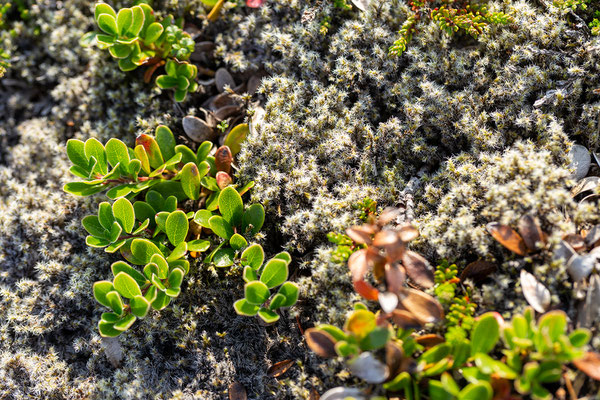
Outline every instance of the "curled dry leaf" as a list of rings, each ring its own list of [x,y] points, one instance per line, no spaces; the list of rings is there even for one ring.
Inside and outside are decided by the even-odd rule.
[[[600,177],[594,176],[589,176],[591,177],[586,177],[579,181],[575,187],[571,191],[571,195],[574,197],[582,193],[595,190],[600,184]]]
[[[320,396],[316,389],[315,388],[311,388],[308,400],[320,400]]]
[[[372,353],[367,351],[362,353],[348,362],[349,369],[353,374],[369,383],[383,383],[389,376],[389,368],[380,361],[375,358]]]
[[[325,358],[331,358],[337,356],[335,349],[335,345],[336,341],[329,333],[319,330],[315,328],[310,328],[305,331],[305,336],[308,346],[318,355]]]
[[[518,233],[508,226],[500,224],[496,222],[492,222],[487,224],[486,228],[488,231],[498,242],[509,250],[519,255],[523,256],[527,253],[527,249],[525,243],[523,239]]]
[[[431,288],[434,284],[434,275],[426,259],[417,253],[410,251],[406,251],[402,258],[402,263],[408,276],[416,283],[420,286],[426,288]]]
[[[537,251],[537,243],[545,244],[545,236],[540,227],[533,216],[528,214],[521,217],[518,223],[518,229],[527,247],[530,251]]]
[[[489,261],[481,260],[477,260],[467,265],[463,271],[461,272],[460,279],[462,281],[469,279],[476,283],[480,282],[487,278],[490,274],[494,273],[497,269],[497,265]]]
[[[553,255],[553,259],[556,260],[562,259],[565,263],[569,261],[573,256],[577,255],[577,253],[570,245],[570,244],[565,241],[561,241],[556,248]]]
[[[216,175],[217,186],[222,190],[223,189],[232,183],[232,179],[230,175],[227,173],[223,171],[219,171]]]
[[[229,396],[229,400],[246,400],[247,396],[246,391],[243,385],[237,382],[233,382],[229,387],[228,392]]]
[[[444,338],[436,334],[427,334],[419,336],[415,339],[417,343],[424,346],[425,348],[429,348],[441,343],[442,343],[446,340]]]
[[[597,244],[600,239],[600,225],[594,225],[596,226],[592,227],[585,237],[585,241],[588,246],[592,247]]]
[[[551,295],[548,289],[542,284],[530,273],[522,269],[521,271],[520,278],[523,294],[528,303],[539,313],[544,313],[549,307],[551,299]]]
[[[403,288],[398,294],[402,306],[407,310],[423,325],[427,323],[433,323],[439,321],[443,318],[444,314],[442,307],[436,299],[429,295],[421,291],[409,288]]]
[[[600,354],[593,352],[587,352],[583,358],[573,361],[574,365],[581,371],[583,372],[591,378],[595,380],[600,381]]]
[[[423,325],[415,317],[413,314],[406,310],[401,310],[397,309],[392,312],[391,320],[398,326],[403,329],[409,329],[413,328],[416,329],[421,327]]]
[[[346,229],[346,234],[355,242],[359,244],[371,244],[371,236],[375,233],[375,229],[369,225],[357,225]]]
[[[281,361],[274,364],[269,368],[267,372],[268,376],[277,378],[278,377],[282,375],[288,370],[289,370],[292,365],[294,365],[294,360],[289,359],[287,360]]]

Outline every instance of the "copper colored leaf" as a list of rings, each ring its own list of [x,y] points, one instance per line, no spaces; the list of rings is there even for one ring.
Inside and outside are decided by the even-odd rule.
[[[372,269],[373,275],[378,282],[383,282],[385,275],[385,266],[387,262],[387,259],[381,255],[376,247],[371,246],[367,248],[366,258],[367,260],[367,265]]]
[[[595,380],[600,381],[600,354],[595,352],[587,352],[583,358],[573,361],[574,365],[581,371],[590,377]]]
[[[436,299],[429,295],[419,290],[408,288],[404,288],[398,293],[401,305],[415,317],[421,324],[432,323],[436,322],[442,319],[444,315],[442,307]]]
[[[391,318],[394,323],[399,327],[403,329],[417,328],[421,327],[422,324],[417,320],[413,314],[406,310],[401,310],[397,309],[392,312],[392,316]]]
[[[493,263],[488,261],[482,260],[477,260],[467,265],[460,275],[460,280],[463,281],[470,279],[476,283],[482,281],[497,270],[497,266]]]
[[[522,238],[518,233],[508,226],[500,224],[496,222],[491,223],[487,224],[486,228],[491,235],[501,244],[509,250],[519,255],[523,256],[526,254],[527,250],[525,242]]]
[[[522,268],[520,278],[523,294],[528,303],[538,312],[543,313],[547,310],[550,304],[551,298],[549,290],[535,278],[536,277]]]
[[[412,224],[408,223],[406,223],[399,228],[398,233],[400,237],[400,239],[404,242],[409,242],[415,239],[419,236],[419,232],[418,231]]]
[[[445,340],[444,338],[438,335],[434,334],[426,334],[417,337],[416,340],[417,343],[425,347],[425,348],[429,348],[444,342]]]
[[[368,270],[367,253],[367,249],[362,249],[355,252],[349,257],[348,262],[348,266],[351,272],[353,281],[355,282],[363,279]]]
[[[363,280],[353,281],[353,285],[356,292],[366,299],[376,301],[378,300],[379,291],[369,284]]]
[[[246,391],[243,385],[237,382],[233,382],[228,388],[229,400],[246,400],[247,396]]]
[[[294,364],[294,360],[292,360],[288,359],[288,360],[281,361],[276,363],[269,368],[267,372],[268,376],[277,378],[283,374]]]
[[[536,243],[541,242],[539,243],[545,244],[545,236],[540,227],[533,216],[528,214],[521,217],[518,223],[518,229],[520,233],[525,244],[530,251],[536,251],[537,249]]]
[[[223,171],[219,171],[216,175],[217,186],[222,190],[226,187],[232,183],[232,179],[230,175],[227,173]]]
[[[389,245],[393,245],[400,244],[401,242],[397,231],[391,230],[386,229],[381,231],[376,234],[373,241],[373,245],[377,247],[384,247]]]
[[[380,227],[386,225],[390,223],[396,219],[400,213],[400,210],[395,208],[387,207],[389,208],[384,209],[378,218],[377,223]]]
[[[434,284],[434,275],[426,259],[417,253],[407,250],[402,258],[402,262],[408,276],[416,283],[420,286],[426,288],[431,288]]]
[[[404,355],[402,347],[397,344],[397,343],[389,340],[385,347],[386,351],[386,364],[390,372],[390,376],[395,376],[401,372],[403,361]]]
[[[371,236],[375,233],[375,229],[370,225],[357,225],[346,229],[346,233],[355,243],[362,244],[371,244]]]
[[[403,267],[397,264],[389,264],[389,263],[385,265],[385,276],[387,288],[389,291],[395,293],[399,291],[403,284],[406,278],[406,275]]]
[[[230,175],[231,169],[231,164],[233,161],[233,156],[228,146],[222,146],[217,149],[215,156],[215,164],[218,171],[223,171]]]
[[[310,328],[305,331],[305,336],[308,346],[318,355],[325,358],[331,358],[336,356],[335,347],[336,342],[334,338],[328,333],[315,328]]]

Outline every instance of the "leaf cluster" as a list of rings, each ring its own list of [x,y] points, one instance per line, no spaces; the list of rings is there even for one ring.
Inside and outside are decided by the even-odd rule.
[[[184,100],[188,92],[194,92],[198,90],[198,84],[194,81],[197,75],[197,68],[187,61],[194,50],[195,43],[188,33],[182,30],[181,21],[175,21],[173,17],[169,16],[161,21],[157,21],[153,10],[149,5],[144,3],[128,8],[122,8],[117,12],[109,5],[105,3],[98,3],[95,7],[95,21],[102,32],[88,32],[80,40],[81,46],[89,46],[94,44],[101,49],[107,49],[113,58],[117,59],[119,67],[122,71],[131,71],[144,64],[149,67],[145,77],[148,82],[152,74],[159,66],[166,65],[167,74],[157,78],[157,84],[161,89],[175,88],[175,100],[179,102]]]

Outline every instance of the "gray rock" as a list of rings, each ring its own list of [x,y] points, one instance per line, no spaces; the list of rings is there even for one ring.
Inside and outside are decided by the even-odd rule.
[[[589,170],[591,163],[591,156],[589,150],[585,147],[581,145],[575,144],[569,153],[569,156],[572,160],[569,166],[570,168],[574,168],[574,171],[572,177],[577,180],[583,179],[587,174]]]

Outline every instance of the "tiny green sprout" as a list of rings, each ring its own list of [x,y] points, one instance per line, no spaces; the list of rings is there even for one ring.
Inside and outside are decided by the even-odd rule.
[[[298,300],[299,290],[298,286],[294,283],[287,281],[289,273],[288,267],[292,257],[286,252],[280,253],[268,261],[263,266],[264,254],[261,245],[253,244],[245,249],[241,256],[241,265],[244,266],[243,278],[246,283],[244,288],[245,298],[235,301],[234,308],[237,314],[245,316],[253,316],[257,315],[260,319],[269,324],[278,321],[280,317],[276,310],[284,308],[288,308],[294,305]],[[279,288],[277,293],[272,293],[272,289]]]
[[[226,120],[222,120],[217,126],[217,127],[223,134],[226,131],[229,126],[228,122]]]
[[[151,76],[158,67],[165,65],[167,75],[163,75],[156,83],[162,89],[175,88],[175,100],[179,102],[184,100],[187,93],[197,91],[198,85],[195,81],[197,74],[197,67],[187,61],[193,52],[195,44],[192,38],[174,20],[171,16],[161,21],[156,21],[154,11],[148,4],[142,3],[129,8],[123,8],[117,12],[109,5],[105,3],[97,3],[95,7],[95,19],[101,32],[88,32],[80,40],[80,44],[85,47],[95,45],[101,49],[107,49],[112,57],[118,60],[119,68],[123,71],[131,71],[140,66],[148,66],[145,78],[146,83],[150,81]]]

